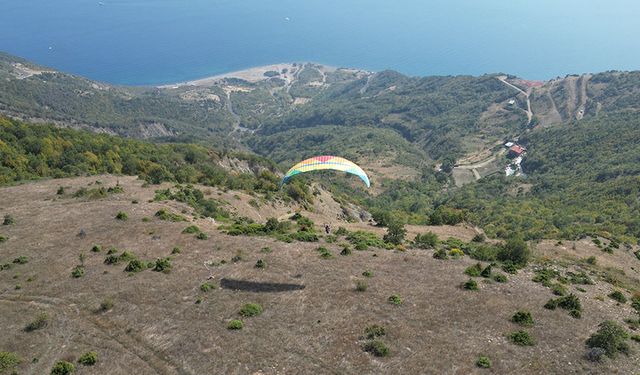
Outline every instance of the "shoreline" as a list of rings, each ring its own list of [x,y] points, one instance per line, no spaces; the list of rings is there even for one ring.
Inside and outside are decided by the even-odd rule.
[[[375,72],[352,68],[339,68],[332,66],[311,62],[293,62],[289,63],[279,63],[253,67],[245,69],[214,75],[192,80],[166,84],[156,85],[152,87],[163,89],[174,89],[186,86],[207,87],[211,86],[225,79],[234,78],[241,79],[253,83],[265,80],[270,78],[264,74],[269,71],[275,71],[279,73],[276,77],[289,81],[293,80],[301,68],[310,64],[318,67],[321,71],[328,72],[332,72],[341,69],[365,72],[370,74]]]

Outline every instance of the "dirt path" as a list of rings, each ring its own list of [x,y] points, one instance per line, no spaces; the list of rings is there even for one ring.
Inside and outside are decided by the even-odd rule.
[[[360,89],[359,93],[362,94],[364,94],[370,85],[370,82],[373,76],[373,74],[371,74],[367,76],[367,80],[364,86]]]
[[[527,105],[527,109],[525,110],[528,119],[527,126],[529,126],[533,118],[533,113],[531,108],[530,95],[531,89],[528,89],[526,92],[521,89],[518,87],[506,81],[506,77],[505,76],[502,76],[498,77],[498,81],[499,80],[506,85],[512,88],[513,88],[525,96]]]

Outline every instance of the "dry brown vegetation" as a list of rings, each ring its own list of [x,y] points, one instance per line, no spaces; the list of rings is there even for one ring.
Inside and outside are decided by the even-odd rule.
[[[580,286],[566,285],[569,291],[578,295],[582,303],[582,319],[573,319],[564,311],[543,309],[545,302],[554,296],[548,287],[532,282],[533,266],[509,277],[508,283],[492,283],[476,277],[480,291],[468,292],[458,286],[470,278],[462,272],[477,261],[465,258],[437,261],[427,249],[354,251],[350,256],[339,256],[340,243],[282,243],[268,237],[232,237],[221,233],[210,219],[193,219],[191,207],[174,202],[150,202],[157,186],[142,187],[144,182],[128,177],[101,176],[97,177],[42,181],[0,189],[0,214],[15,217],[15,224],[1,229],[9,240],[0,244],[0,264],[25,255],[30,261],[0,272],[0,351],[16,352],[23,360],[18,367],[19,373],[46,374],[57,360],[80,357],[84,353],[95,350],[99,359],[93,367],[78,366],[78,374],[299,374],[411,374],[415,373],[456,374],[492,373],[499,374],[631,374],[638,369],[640,346],[631,342],[632,354],[596,365],[585,359],[585,341],[603,320],[621,321],[635,315],[629,304],[621,306],[605,296],[615,289],[605,282]],[[624,269],[629,280],[639,276],[630,266],[631,258],[597,252],[586,242],[578,242],[575,249],[543,243],[535,247],[536,255],[560,268],[574,257],[596,255],[601,266]],[[263,222],[269,216],[281,217],[296,210],[295,206],[263,204],[256,208],[248,203],[253,197],[240,193],[209,190],[209,196],[229,202],[237,213]],[[150,268],[131,275],[123,271],[127,263],[103,264],[109,247],[127,250],[144,262],[171,257],[171,273],[153,272]],[[535,316],[535,326],[526,329],[536,340],[535,346],[517,346],[509,342],[508,333],[522,329],[509,320],[521,308]],[[306,214],[318,224],[327,221],[350,228],[384,232],[365,223],[339,223],[334,203],[324,196],[315,212]],[[389,348],[389,356],[379,358],[363,350],[364,330],[373,325],[385,326],[384,344]],[[99,179],[104,186],[122,185],[124,192],[96,200],[73,198],[71,193]],[[431,229],[441,237],[454,236],[468,241],[477,232],[471,227],[410,227],[408,238]],[[162,207],[185,216],[191,223],[158,220],[154,215]],[[260,315],[244,318],[237,312],[247,303],[257,303],[264,309]],[[48,315],[47,326],[27,333],[23,328],[41,313]],[[365,292],[356,292],[354,285],[365,269],[373,273]],[[201,241],[181,230],[194,223],[209,237]],[[83,278],[72,278],[69,273],[78,263],[80,253],[85,253]],[[478,356],[491,357],[492,369],[477,368]],[[242,318],[244,325],[241,330],[227,330],[229,321]],[[319,244],[335,255],[327,260],[318,256]],[[402,296],[401,306],[386,301],[393,293]],[[118,211],[128,212],[127,222],[113,219]],[[269,267],[255,268],[256,260],[263,259]],[[65,186],[65,196],[56,195],[59,186]],[[205,281],[213,285],[205,292],[200,289]],[[101,252],[91,252],[93,245],[101,245]],[[219,265],[204,267],[205,261]],[[230,260],[240,254],[242,261]]]

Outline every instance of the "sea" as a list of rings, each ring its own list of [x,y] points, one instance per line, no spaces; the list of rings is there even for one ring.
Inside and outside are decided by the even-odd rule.
[[[534,80],[544,80],[566,75],[611,70],[640,70],[640,1],[632,0],[296,0],[0,0],[0,50],[52,68],[115,84],[154,85],[185,81],[263,65],[285,62],[315,62],[338,67],[351,67],[374,71],[390,69],[412,76],[443,75],[475,75],[503,72]]]

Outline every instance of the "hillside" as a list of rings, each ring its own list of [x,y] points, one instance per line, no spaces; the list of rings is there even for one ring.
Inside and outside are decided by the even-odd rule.
[[[52,180],[1,188],[0,194],[11,199],[0,201],[0,214],[12,216],[13,224],[0,227],[7,240],[0,244],[0,277],[0,321],[3,328],[2,350],[16,353],[23,361],[17,366],[20,373],[47,373],[58,359],[75,362],[83,352],[96,351],[98,360],[93,367],[78,365],[78,374],[98,373],[129,374],[133,367],[138,374],[264,373],[411,373],[424,372],[465,374],[476,373],[523,374],[556,373],[574,374],[635,373],[640,344],[630,342],[632,354],[595,364],[585,359],[585,341],[603,320],[638,319],[630,303],[619,303],[606,296],[615,290],[638,290],[636,257],[625,249],[605,254],[587,239],[571,243],[542,242],[534,247],[535,263],[500,283],[476,276],[480,291],[465,290],[459,286],[470,278],[462,271],[478,262],[464,255],[459,259],[434,259],[434,251],[414,248],[402,251],[371,248],[344,256],[340,254],[344,237],[333,243],[325,235],[317,243],[299,242],[286,243],[265,236],[230,236],[221,231],[226,224],[202,218],[188,205],[173,201],[154,200],[155,192],[173,185],[150,186],[133,177],[102,176]],[[254,207],[246,193],[201,187],[207,196],[230,202],[226,207],[264,223],[266,216],[289,215],[301,207],[279,204]],[[580,297],[581,319],[572,318],[564,309],[549,310],[542,307],[554,295],[550,288],[556,284]],[[535,324],[526,330],[535,338],[535,346],[517,346],[507,336],[523,328],[509,319],[520,309],[531,311]],[[376,357],[364,351],[366,326],[382,325],[386,333],[381,339],[390,351],[387,357]],[[353,224],[338,221],[327,196],[323,214],[320,206],[307,213],[318,225],[326,220],[353,230],[378,230],[365,224]],[[461,227],[412,227],[412,233],[434,231],[444,240],[450,232],[468,242],[472,233]],[[168,257],[161,273],[150,269],[125,272],[130,258],[154,263]],[[73,196],[77,190],[119,186],[119,191],[99,198]],[[568,279],[536,283],[531,279],[542,274],[542,264]],[[264,311],[256,317],[241,317],[238,312],[245,303],[258,303]],[[114,265],[105,264],[110,247],[119,255],[126,249],[132,256]],[[188,222],[164,220],[155,214],[162,209],[183,216]],[[181,234],[188,225],[197,225],[207,236],[197,239],[194,234]],[[489,356],[493,369],[482,370],[475,365],[479,356]],[[244,327],[237,331],[226,328],[232,319],[242,319]],[[401,297],[401,305],[389,304],[387,298],[395,293]],[[42,314],[38,327],[25,330],[25,326]],[[365,291],[355,291],[358,280],[368,286]],[[126,222],[115,218],[119,211],[127,214]],[[319,246],[327,248],[330,258],[317,251]],[[493,275],[506,274],[495,265]],[[80,264],[81,276],[71,276]],[[255,268],[258,260],[262,258],[264,268]],[[62,185],[66,193],[56,194]],[[594,284],[581,285],[590,278]],[[361,276],[368,269],[370,277]]]

